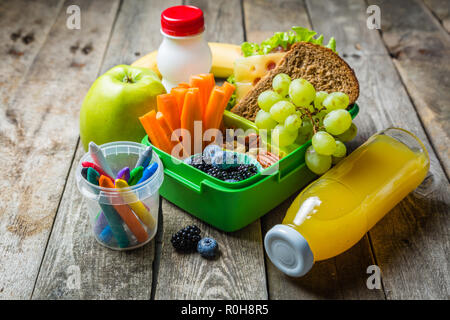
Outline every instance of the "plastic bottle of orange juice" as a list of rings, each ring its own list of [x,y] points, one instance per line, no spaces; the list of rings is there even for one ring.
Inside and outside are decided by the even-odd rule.
[[[271,261],[282,271],[290,276],[298,277],[307,273],[316,261],[331,258],[347,250],[355,244],[388,212],[423,181],[429,168],[429,158],[426,150],[418,138],[406,130],[395,128],[390,128],[372,137],[337,165],[303,190],[290,206],[282,223],[273,227],[265,236],[265,249]]]

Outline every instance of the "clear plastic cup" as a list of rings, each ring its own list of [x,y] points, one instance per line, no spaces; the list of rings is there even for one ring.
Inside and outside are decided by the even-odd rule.
[[[76,170],[76,178],[78,189],[84,197],[87,203],[89,217],[95,239],[102,245],[115,250],[128,250],[137,248],[146,244],[155,236],[157,229],[159,202],[159,189],[164,179],[163,166],[157,154],[153,151],[152,159],[149,165],[156,162],[158,167],[155,173],[145,181],[127,188],[118,189],[106,188],[95,185],[86,180],[81,173],[83,162],[94,162],[89,153],[85,154],[81,159]],[[133,169],[140,155],[147,147],[139,143],[124,141],[119,141],[101,145],[100,147],[115,177],[119,171],[125,167]]]

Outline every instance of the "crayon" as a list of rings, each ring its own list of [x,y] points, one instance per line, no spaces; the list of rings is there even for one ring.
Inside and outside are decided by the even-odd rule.
[[[98,202],[107,220],[115,239],[117,240],[119,247],[123,248],[129,246],[129,241],[125,230],[122,224],[121,219],[119,215],[111,205],[105,204]],[[92,168],[88,168],[88,174],[87,172],[88,181],[93,184],[98,185],[99,173]]]
[[[88,168],[86,167],[82,167],[81,172],[82,177],[87,180],[87,172]]]
[[[109,242],[110,239],[111,241],[112,236],[112,232],[102,211],[100,211],[97,215],[95,219],[94,228],[94,233],[100,236],[102,231],[106,228],[105,234],[102,238],[103,243],[104,242]],[[81,174],[87,181],[88,179],[87,173],[88,171],[88,167],[83,167],[81,170]],[[94,180],[99,174],[94,170],[96,169],[92,169],[90,175],[90,179],[92,180],[93,179],[92,175],[94,175]],[[98,191],[93,188],[92,188],[97,195]]]
[[[125,167],[119,171],[117,175],[117,179],[124,179],[122,180],[128,181],[130,178],[130,171],[129,167]]]
[[[156,171],[158,167],[158,164],[155,162],[150,165],[146,167],[140,180],[139,180],[137,184],[141,184],[140,183],[145,181],[151,177]]]
[[[100,177],[100,173],[93,168],[88,168],[86,178],[88,181],[95,185],[98,185],[98,178]]]
[[[101,167],[100,168],[97,164],[90,162],[89,162],[85,161],[87,162],[82,162],[82,167],[91,168],[92,168],[96,171],[101,175],[104,175],[111,179],[113,182],[114,180],[114,179],[103,171]]]
[[[96,164],[110,177],[114,178],[114,174],[112,170],[108,164],[104,156],[102,151],[98,145],[91,141],[89,144],[89,151],[90,155],[94,162]],[[111,180],[114,181],[114,179]]]
[[[104,228],[108,227],[108,224],[106,218],[101,210],[100,213],[98,215],[96,221],[95,219],[94,232],[96,234],[100,234]]]
[[[152,159],[153,149],[152,151],[152,146],[148,146],[144,151],[139,157],[137,162],[135,166],[135,168],[141,166],[144,168],[146,168],[149,164]],[[119,178],[118,176],[117,178]]]
[[[130,230],[136,237],[139,242],[143,242],[148,239],[148,234],[143,227],[128,205],[124,204],[119,204],[117,205],[113,205],[114,208],[119,214],[122,219],[127,225]],[[107,188],[114,188],[114,184],[110,180],[110,179],[102,175],[99,180],[99,186]]]
[[[101,241],[107,244],[108,244],[112,241],[113,237],[113,234],[111,229],[109,225],[108,225],[103,229],[104,230],[100,232],[98,236]]]
[[[118,190],[121,194],[124,201],[128,203],[128,204],[141,221],[151,229],[156,228],[156,222],[154,218],[141,201],[139,201],[135,194],[129,190],[123,190],[123,188],[127,188],[129,187],[128,183],[124,180],[120,179],[115,179],[115,185]]]
[[[140,166],[133,169],[130,174],[130,178],[128,181],[128,185],[131,186],[137,184],[137,183],[141,178],[143,174],[144,168],[141,166]],[[122,180],[124,179],[119,179]]]

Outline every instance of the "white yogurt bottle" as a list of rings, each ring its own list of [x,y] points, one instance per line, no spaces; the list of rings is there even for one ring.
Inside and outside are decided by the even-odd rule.
[[[204,73],[209,73],[211,68],[212,58],[211,51],[203,35],[205,29],[203,13],[198,7],[181,5],[167,8],[161,14],[161,32],[164,38],[158,50],[157,61],[158,68],[163,78],[162,83],[168,92],[181,82],[189,82],[189,76]]]

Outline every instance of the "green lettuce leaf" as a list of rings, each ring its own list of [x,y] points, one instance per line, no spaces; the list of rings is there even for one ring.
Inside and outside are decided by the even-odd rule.
[[[307,29],[308,28],[298,27],[292,27],[292,29],[296,34],[295,38],[296,42],[302,41],[306,42],[310,42],[317,33],[315,31]]]
[[[312,38],[310,42],[318,45],[323,45],[323,39],[324,39],[323,35],[320,35],[317,39],[313,38]],[[333,37],[332,39],[334,39]]]
[[[260,51],[260,47],[258,44],[254,43],[245,42],[241,44],[241,49],[245,57],[259,54],[258,52]]]
[[[304,42],[309,42],[320,45],[323,45],[323,35],[321,35],[316,38],[313,38],[318,34],[314,31],[303,27],[293,26],[291,31],[285,32],[277,32],[271,37],[258,44],[257,43],[245,42],[241,45],[241,50],[245,58],[246,57],[256,55],[262,55],[267,54],[271,52],[278,47],[281,47],[285,50],[291,45],[297,42],[303,41]],[[334,38],[331,38],[326,46],[335,52],[336,52],[336,43]]]
[[[336,42],[334,37],[331,37],[326,47],[330,49],[335,52],[336,52]]]

